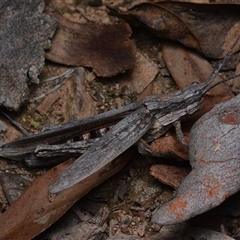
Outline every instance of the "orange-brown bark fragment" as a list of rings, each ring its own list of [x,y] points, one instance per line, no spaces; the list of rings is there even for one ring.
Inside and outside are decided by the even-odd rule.
[[[162,164],[157,164],[159,165],[155,165],[151,166],[150,170],[150,174],[157,179],[165,184],[166,184],[176,189],[178,188],[185,177],[189,174],[190,170],[191,169],[185,168],[179,168],[174,166],[170,166]]]

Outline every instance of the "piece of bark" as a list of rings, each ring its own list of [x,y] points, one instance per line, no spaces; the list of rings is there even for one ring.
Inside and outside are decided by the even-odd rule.
[[[186,147],[181,143],[178,141],[174,133],[172,132],[171,132],[166,136],[164,136],[153,141],[150,145],[151,149],[156,157],[157,157],[159,153],[159,156],[176,157],[184,160],[188,160],[188,151]],[[186,132],[185,135],[185,140],[188,144],[189,140],[189,138],[188,134],[190,134]]]
[[[176,189],[178,188],[186,176],[189,174],[190,170],[191,169],[185,168],[181,168],[174,166],[170,166],[162,164],[155,164],[157,165],[152,165],[150,169],[150,174],[155,178],[167,185],[168,185]]]
[[[93,68],[93,70],[98,76],[105,77],[110,77],[123,72],[134,67],[136,60],[136,47],[134,43],[130,38],[131,34],[131,29],[127,23],[122,23],[114,25],[106,24],[89,23],[83,24],[72,22],[53,11],[48,10],[48,13],[55,17],[59,23],[59,27],[53,39],[51,49],[47,52],[46,57],[51,61],[71,66],[84,66]]]
[[[0,54],[1,55],[0,62],[0,86],[0,107],[5,107],[14,110],[18,110],[22,103],[28,99],[29,90],[27,86],[31,83],[38,83],[38,76],[43,68],[45,57],[44,49],[49,48],[50,44],[49,38],[53,37],[56,27],[56,22],[54,18],[46,14],[42,13],[44,9],[44,0],[38,0],[30,2],[12,0],[10,1],[4,1],[0,3]]]
[[[47,228],[58,219],[79,199],[93,188],[101,183],[120,170],[130,158],[133,152],[133,149],[129,149],[111,163],[106,165],[83,181],[78,183],[56,195],[48,193],[49,186],[55,182],[57,178],[68,166],[72,164],[74,160],[72,159],[53,168],[37,179],[33,183],[19,198],[9,209],[0,216],[0,230],[1,234],[0,239],[4,240],[7,239],[31,239]]]
[[[184,180],[178,189],[175,198],[171,201],[165,204],[153,213],[152,221],[162,225],[175,224],[189,219],[197,215],[207,211],[217,206],[225,200],[226,198],[240,190],[240,160],[239,162],[240,147],[239,143],[240,137],[240,112],[239,108],[240,100],[240,94],[238,96],[224,103],[216,105],[215,108],[203,116],[196,122],[191,130],[190,134],[189,155],[190,163],[193,169],[190,173]]]

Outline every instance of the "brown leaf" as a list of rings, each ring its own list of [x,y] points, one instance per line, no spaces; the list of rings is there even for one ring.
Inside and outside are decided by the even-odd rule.
[[[9,209],[0,216],[0,224],[1,234],[0,239],[4,240],[7,239],[31,239],[47,228],[63,215],[74,203],[92,189],[117,172],[124,166],[131,156],[133,150],[128,150],[119,157],[115,159],[114,163],[111,163],[102,168],[83,181],[76,184],[72,187],[66,190],[61,192],[57,195],[49,195],[48,188],[54,183],[61,172],[65,170],[74,160],[72,159],[51,169],[42,176],[35,180],[33,184],[29,187]]]
[[[90,23],[82,24],[76,23],[62,17],[55,12],[48,11],[48,13],[55,17],[59,23],[59,27],[53,39],[51,49],[47,52],[46,57],[51,61],[67,65],[92,67],[94,72],[99,76],[106,77],[110,77],[123,72],[134,67],[135,62],[136,48],[134,42],[130,40],[131,30],[128,24],[124,23],[113,25]]]
[[[189,174],[190,170],[191,169],[185,168],[179,168],[175,166],[171,166],[160,164],[155,164],[157,165],[152,165],[150,169],[150,174],[157,179],[165,184],[170,186],[176,189],[179,187],[185,177]]]
[[[0,12],[0,47],[0,56],[1,54],[0,63],[1,68],[0,75],[0,105],[13,110],[18,110],[22,103],[27,100],[29,93],[28,86],[30,82],[38,83],[39,81],[38,77],[43,67],[45,58],[44,55],[44,50],[49,47],[48,41],[53,34],[56,28],[56,21],[51,17],[43,13],[44,1],[40,0],[29,2],[7,1],[1,3]]]
[[[194,82],[205,82],[213,71],[214,70],[208,61],[195,51],[186,48],[179,44],[175,43],[165,43],[163,46],[163,57],[167,67],[179,88],[182,89],[188,86]],[[223,83],[215,87],[206,94],[209,95],[217,95],[230,90],[227,85]],[[214,83],[221,81],[222,79],[218,73],[213,82]]]
[[[212,58],[220,58],[224,56],[236,38],[240,35],[239,24],[240,19],[239,12],[239,5],[212,5],[200,4],[159,2],[161,3],[146,3],[138,4],[127,12],[117,11],[123,17],[131,17],[138,21],[157,35],[162,38],[178,41],[188,47],[194,48],[206,56]],[[236,51],[239,49],[240,45],[239,43],[235,50]]]
[[[207,211],[223,202],[229,196],[239,191],[240,161],[239,162],[240,148],[239,144],[240,138],[240,112],[239,108],[240,100],[240,94],[238,96],[224,103],[218,105],[212,110],[203,116],[196,122],[191,131],[190,136],[189,154],[190,162],[193,168],[191,172],[184,180],[176,193],[176,197],[171,201],[164,205],[153,214],[152,221],[161,224],[173,224],[187,220],[192,217]]]

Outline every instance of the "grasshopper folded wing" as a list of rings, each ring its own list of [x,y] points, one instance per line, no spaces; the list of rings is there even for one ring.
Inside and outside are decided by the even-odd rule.
[[[141,108],[126,117],[117,124],[106,134],[101,138],[87,151],[82,155],[70,166],[61,174],[53,185],[51,185],[49,189],[50,193],[57,193],[72,186],[78,182],[83,180],[87,177],[113,160],[139,140],[148,130],[151,126],[154,120],[154,118],[150,112],[145,108]]]

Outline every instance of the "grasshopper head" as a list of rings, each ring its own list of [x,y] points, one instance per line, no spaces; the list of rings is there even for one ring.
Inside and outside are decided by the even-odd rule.
[[[201,83],[193,82],[192,84],[183,90],[183,96],[186,106],[186,110],[187,114],[191,114],[193,113],[199,109],[203,100],[203,98],[205,94],[209,89],[208,84],[207,82]]]

